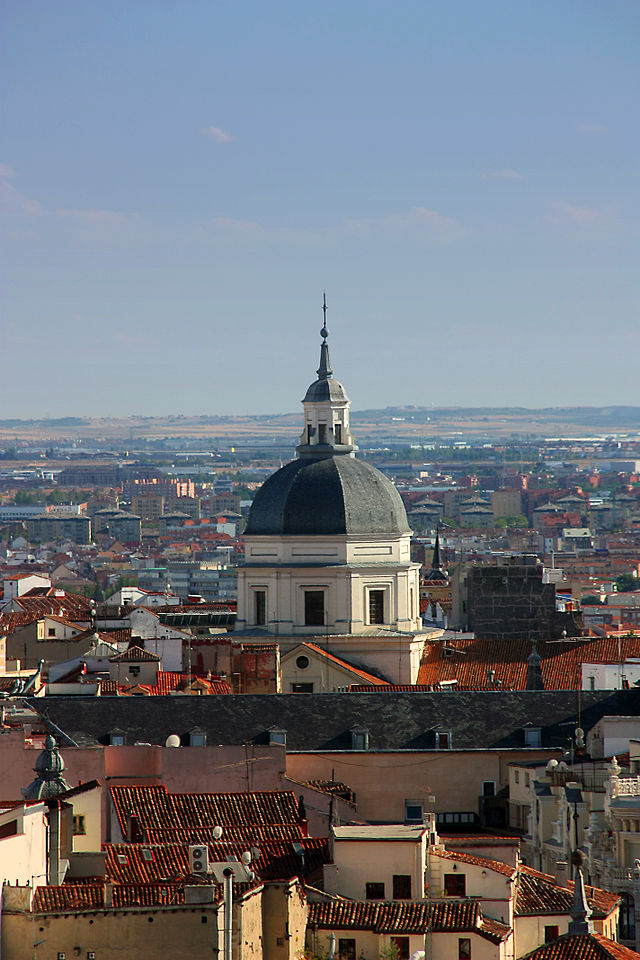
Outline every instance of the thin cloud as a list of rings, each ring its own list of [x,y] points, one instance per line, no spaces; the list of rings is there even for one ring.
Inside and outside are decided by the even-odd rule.
[[[127,218],[119,212],[102,209],[59,209],[55,211],[56,216],[73,219],[87,223],[104,224],[120,224],[126,222]]]
[[[489,173],[485,176],[492,178],[515,181],[523,179],[523,176],[515,170],[510,168],[502,168]]]
[[[0,208],[4,209],[8,214],[16,214],[29,217],[38,216],[44,212],[43,208],[39,202],[20,191],[6,179],[0,179]]]
[[[550,211],[543,219],[553,223],[571,223],[583,226],[596,223],[604,218],[604,211],[594,208],[578,205],[565,201],[557,201],[552,204]]]
[[[0,162],[0,179],[4,180],[13,178],[15,175],[15,171],[6,165]]]
[[[206,126],[208,127],[203,127],[201,131],[203,135],[217,143],[224,144],[234,142],[235,139],[232,134],[217,126]]]
[[[223,217],[212,218],[205,226],[227,236],[242,239],[263,239],[269,241],[292,241],[304,243],[325,243],[348,237],[391,237],[409,236],[434,242],[446,242],[462,234],[465,230],[459,222],[428,208],[416,206],[407,211],[378,218],[366,218],[346,220],[320,228],[268,226],[254,221]]]

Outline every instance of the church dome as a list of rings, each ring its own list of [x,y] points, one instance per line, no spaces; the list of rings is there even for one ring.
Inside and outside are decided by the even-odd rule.
[[[320,378],[313,382],[309,387],[304,398],[303,402],[312,402],[335,401],[347,402],[348,398],[342,385],[332,377],[328,378]]]
[[[252,505],[245,536],[263,535],[318,536],[349,534],[402,536],[410,533],[405,508],[400,496],[393,484],[371,465],[348,456],[331,456],[318,459],[298,459],[287,464],[266,480],[257,493]]]

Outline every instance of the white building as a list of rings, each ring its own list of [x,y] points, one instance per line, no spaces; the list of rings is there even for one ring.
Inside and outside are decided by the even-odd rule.
[[[303,400],[304,427],[297,450],[299,456],[265,481],[253,501],[245,534],[245,564],[238,569],[238,631],[275,635],[285,650],[306,638],[320,635],[332,653],[376,670],[395,682],[415,683],[426,633],[419,634],[419,564],[410,561],[410,531],[404,506],[395,486],[371,465],[354,457],[356,448],[349,428],[349,399],[331,371],[326,323],[321,332],[322,340],[318,378],[310,385]]]

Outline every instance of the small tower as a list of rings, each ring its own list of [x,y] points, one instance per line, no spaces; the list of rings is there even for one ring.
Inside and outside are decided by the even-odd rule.
[[[45,738],[44,748],[37,758],[34,769],[37,775],[30,785],[22,790],[25,800],[45,800],[59,795],[70,789],[62,774],[65,767],[65,763],[57,748],[55,739],[50,734]]]
[[[532,643],[532,649],[527,661],[526,685],[525,690],[539,691],[544,689],[544,685],[541,666],[542,659],[537,650],[535,639]]]
[[[329,331],[326,324],[326,294],[323,299],[324,322],[320,332],[322,339],[317,380],[310,385],[302,402],[304,411],[304,427],[297,450],[299,456],[318,458],[324,456],[328,457],[342,454],[353,457],[356,447],[350,434],[349,421],[349,399],[342,385],[334,378],[330,360],[328,342]]]
[[[575,869],[574,894],[570,914],[571,918],[568,929],[569,934],[580,935],[593,933],[593,924],[590,920],[591,912],[586,897],[582,868],[584,861],[584,855],[577,849],[572,855],[571,859]]]

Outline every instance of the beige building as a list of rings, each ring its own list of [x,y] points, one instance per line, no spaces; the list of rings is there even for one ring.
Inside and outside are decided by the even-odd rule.
[[[331,370],[325,325],[317,380],[309,387],[303,401],[304,427],[297,450],[299,457],[276,472],[262,485],[253,502],[245,532],[245,564],[238,569],[238,631],[276,635],[284,652],[306,638],[326,636],[330,651],[363,667],[375,668],[393,682],[414,683],[425,637],[420,631],[419,592],[419,565],[410,559],[411,534],[401,497],[389,480],[367,463],[357,459],[349,422],[349,399]]]

